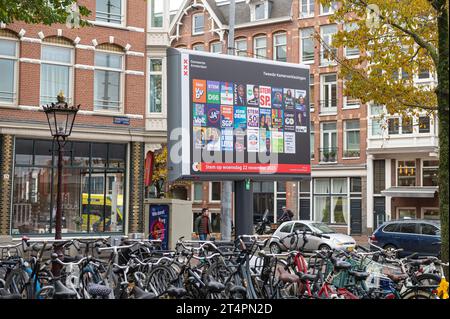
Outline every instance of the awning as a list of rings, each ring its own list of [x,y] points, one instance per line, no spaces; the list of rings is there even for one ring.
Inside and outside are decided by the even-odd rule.
[[[391,187],[387,189],[381,191],[382,194],[387,196],[394,197],[402,197],[425,198],[433,198],[438,190],[438,186],[425,186],[421,187]]]

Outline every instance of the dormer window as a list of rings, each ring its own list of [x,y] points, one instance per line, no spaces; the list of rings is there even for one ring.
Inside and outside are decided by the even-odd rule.
[[[194,35],[203,34],[204,32],[204,13],[194,14],[193,17],[192,34]]]
[[[270,1],[262,1],[251,4],[251,12],[252,12],[251,16],[251,20],[254,21],[258,21],[268,19],[270,15],[271,3]]]

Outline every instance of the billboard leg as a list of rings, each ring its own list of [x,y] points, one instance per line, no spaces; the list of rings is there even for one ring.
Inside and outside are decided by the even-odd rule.
[[[235,222],[236,236],[243,235],[253,235],[253,186],[251,183],[248,191],[245,186],[246,182],[244,181],[235,181]]]

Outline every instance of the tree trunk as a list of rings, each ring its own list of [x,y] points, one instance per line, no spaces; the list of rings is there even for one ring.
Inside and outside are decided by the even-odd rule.
[[[441,258],[443,262],[448,262],[449,258],[449,231],[448,227],[449,205],[449,174],[448,170],[449,152],[449,88],[449,46],[448,13],[444,6],[438,17],[439,49],[439,63],[437,68],[438,78],[437,98],[438,104],[439,132],[439,200],[441,227]],[[446,278],[449,278],[448,267],[445,267],[445,272]]]

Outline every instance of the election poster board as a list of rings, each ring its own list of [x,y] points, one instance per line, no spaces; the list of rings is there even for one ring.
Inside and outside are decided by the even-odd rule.
[[[168,248],[169,234],[169,205],[162,205],[150,204],[149,235],[149,239],[156,240],[161,240],[162,243],[161,248],[165,250],[169,249]]]
[[[169,48],[167,69],[168,79],[168,110],[169,179],[172,181],[180,179],[193,180],[241,180],[247,178],[254,180],[296,180],[310,177],[311,168],[310,157],[309,70],[309,66],[281,62],[215,54],[181,49]]]

